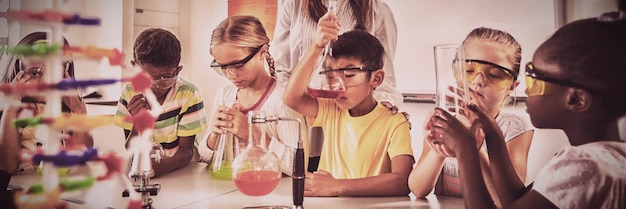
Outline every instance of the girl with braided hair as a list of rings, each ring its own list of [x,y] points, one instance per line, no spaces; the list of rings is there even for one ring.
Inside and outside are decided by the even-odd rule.
[[[233,133],[242,142],[246,142],[248,138],[248,129],[247,112],[253,110],[263,110],[268,116],[291,117],[302,117],[283,104],[283,98],[284,86],[277,84],[273,59],[268,50],[270,41],[262,24],[259,19],[253,16],[231,16],[222,21],[212,32],[210,52],[214,59],[211,64],[212,68],[233,83],[218,90],[213,103],[209,124],[210,132],[198,141],[198,150],[202,161],[209,162],[213,153],[219,135],[228,132]],[[292,157],[298,142],[298,127],[293,123],[269,123],[265,133],[256,132],[255,135],[266,134],[273,139],[268,144],[269,149],[282,159],[282,169],[285,174],[291,174],[293,165]],[[239,106],[238,110],[221,105],[224,100],[237,100]],[[264,67],[266,62],[270,71]],[[305,145],[305,151],[307,146],[304,139]],[[303,126],[301,130],[305,130]]]

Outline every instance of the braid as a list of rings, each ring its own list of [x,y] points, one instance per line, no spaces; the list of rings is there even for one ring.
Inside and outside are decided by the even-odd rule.
[[[268,64],[270,76],[274,78],[276,78],[276,76],[275,63],[273,58],[269,52],[269,50],[267,50],[266,53],[266,60]]]

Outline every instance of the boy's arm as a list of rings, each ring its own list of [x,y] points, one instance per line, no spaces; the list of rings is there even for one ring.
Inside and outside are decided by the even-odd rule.
[[[307,52],[292,72],[292,73],[286,87],[283,100],[286,105],[295,111],[307,117],[314,118],[317,116],[318,108],[318,100],[305,92],[311,75],[315,66],[316,61],[323,49],[313,45]]]
[[[184,167],[188,165],[193,155],[193,149],[195,136],[179,136],[178,141],[179,139],[179,146],[177,152],[173,156],[168,158],[164,158],[158,163],[153,162],[154,178],[164,174]]]
[[[416,166],[412,170],[408,180],[408,184],[411,191],[417,198],[423,198],[429,194],[430,194],[434,187],[440,174],[444,164],[445,157],[437,154],[436,152],[431,149],[427,142],[427,140],[423,140],[423,149],[422,153],[419,158]]]
[[[324,171],[319,171],[313,174],[308,173],[306,179],[305,184],[305,196],[403,196],[408,195],[409,191],[407,180],[412,168],[414,161],[412,156],[408,155],[398,155],[391,160],[391,172],[382,174],[375,176],[356,179],[335,179],[328,173]]]
[[[317,60],[326,45],[333,40],[337,40],[339,29],[339,24],[335,15],[331,12],[327,13],[318,20],[317,28],[318,34],[311,46],[292,72],[291,76],[287,85],[283,99],[285,104],[297,112],[309,118],[314,118],[317,116],[318,108],[318,100],[306,93],[306,88],[309,82],[310,77],[316,65]]]

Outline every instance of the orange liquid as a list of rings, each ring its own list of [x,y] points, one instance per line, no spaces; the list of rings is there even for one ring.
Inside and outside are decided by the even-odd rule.
[[[258,171],[251,170],[249,171],[244,171],[237,173],[235,178],[233,180],[236,186],[243,194],[251,196],[260,196],[268,194],[274,190],[277,186],[280,180],[281,174],[280,172],[265,170]]]
[[[333,99],[338,97],[342,94],[346,92],[344,91],[325,90],[314,89],[308,88],[306,89],[308,94],[314,97],[321,98],[329,98]]]

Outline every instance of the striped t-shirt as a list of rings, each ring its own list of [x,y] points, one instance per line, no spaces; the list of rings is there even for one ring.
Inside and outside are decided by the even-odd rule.
[[[200,134],[206,130],[208,126],[206,119],[206,114],[202,97],[197,87],[193,84],[179,77],[176,83],[168,93],[162,105],[163,111],[158,117],[155,126],[152,138],[155,142],[161,143],[165,149],[171,149],[178,146],[178,136],[192,136]],[[131,83],[127,83],[123,87],[116,114],[118,117],[130,116],[127,106],[131,98],[139,93],[133,91]],[[128,131],[132,130],[133,124],[125,121],[117,120],[116,125]]]

